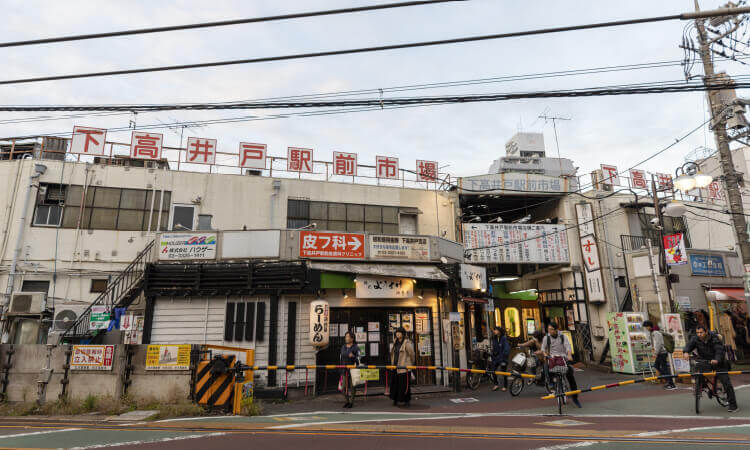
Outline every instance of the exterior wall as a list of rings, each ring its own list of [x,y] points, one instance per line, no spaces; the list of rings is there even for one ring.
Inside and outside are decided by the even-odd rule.
[[[199,214],[211,214],[213,229],[224,230],[286,228],[287,198],[419,208],[422,213],[418,215],[418,233],[455,240],[455,212],[457,195],[452,192],[295,179],[187,172],[42,160],[0,161],[0,241],[0,265],[6,268],[0,276],[0,285],[4,289],[7,283],[7,269],[13,257],[19,220],[29,178],[35,163],[43,163],[48,169],[39,182],[144,189],[172,191],[171,204],[195,205]],[[154,237],[154,232],[134,231],[83,230],[30,226],[35,208],[37,190],[33,188],[32,197],[27,213],[25,233],[15,290],[19,290],[23,279],[43,279],[51,281],[56,273],[56,282],[51,282],[49,296],[61,300],[93,301],[97,295],[89,292],[92,278],[106,278],[123,270]]]

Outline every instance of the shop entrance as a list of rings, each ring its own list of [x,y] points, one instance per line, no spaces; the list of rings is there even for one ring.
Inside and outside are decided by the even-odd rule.
[[[390,351],[394,338],[395,327],[402,326],[407,329],[407,336],[415,346],[416,365],[434,365],[434,357],[435,351],[432,347],[434,330],[431,308],[399,308],[379,307],[377,308],[331,308],[330,325],[331,332],[328,347],[317,352],[316,365],[339,364],[340,350],[344,343],[344,335],[347,330],[359,335],[357,342],[363,355],[360,362],[367,365],[390,365]],[[316,390],[318,394],[336,392],[339,376],[338,371],[320,369],[316,371]],[[435,372],[417,371],[415,385],[435,383]],[[368,380],[368,387],[385,387],[385,369],[378,369],[377,380]]]

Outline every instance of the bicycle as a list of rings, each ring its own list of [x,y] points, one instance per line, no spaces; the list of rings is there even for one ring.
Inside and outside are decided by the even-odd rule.
[[[543,365],[535,355],[529,350],[516,354],[512,360],[512,375],[509,389],[511,396],[519,396],[525,386],[535,384],[543,386],[548,393],[551,393],[552,391],[546,378]],[[535,375],[536,378],[523,378],[521,374],[528,374]]]
[[[558,410],[558,414],[561,415],[563,405],[567,403],[567,396],[564,394],[570,390],[570,386],[566,376],[569,369],[565,358],[560,356],[556,356],[552,357],[548,357],[548,362],[550,383],[553,387],[554,394],[557,400]]]
[[[490,367],[490,355],[484,350],[475,350],[472,354],[472,359],[469,363],[471,369],[485,370],[485,373],[477,373],[471,372],[467,374],[466,381],[467,387],[472,390],[476,390],[479,386],[483,377],[488,377],[493,382],[492,375],[486,372]]]
[[[705,377],[702,373],[712,372],[716,371],[708,360],[695,358],[691,358],[691,373],[699,373],[694,376],[695,380],[694,390],[695,396],[695,410],[696,414],[700,414],[700,401],[704,390],[710,400],[713,396],[719,405],[726,408],[728,404],[727,394],[723,385],[719,384],[716,376],[709,377]]]

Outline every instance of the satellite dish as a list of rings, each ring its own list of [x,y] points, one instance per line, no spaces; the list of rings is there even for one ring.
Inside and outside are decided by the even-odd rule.
[[[78,315],[75,311],[68,309],[62,310],[56,314],[54,318],[53,329],[56,331],[67,331],[74,323],[78,316]]]

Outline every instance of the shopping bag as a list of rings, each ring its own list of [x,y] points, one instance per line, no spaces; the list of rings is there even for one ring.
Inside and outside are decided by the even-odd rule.
[[[350,369],[350,373],[353,387],[354,386],[356,386],[364,384],[364,380],[362,380],[360,369]]]
[[[343,392],[344,390],[344,378],[345,377],[341,376],[338,383],[338,390],[339,392]]]

